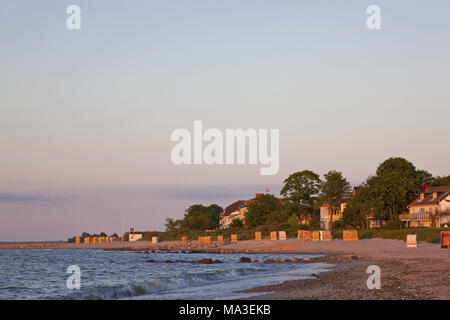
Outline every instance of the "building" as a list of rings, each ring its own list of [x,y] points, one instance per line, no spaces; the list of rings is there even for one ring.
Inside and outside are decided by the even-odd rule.
[[[320,208],[320,219],[321,229],[328,230],[330,230],[331,226],[330,224],[337,221],[342,219],[342,214],[344,210],[348,203],[348,201],[354,197],[357,191],[360,187],[354,187],[351,194],[349,199],[344,199],[344,200],[340,205],[339,207],[333,208],[331,213],[330,215],[330,210],[326,204],[323,204]]]
[[[427,187],[427,186],[421,189],[416,199],[408,205],[409,212],[404,214],[399,214],[399,219],[403,222],[406,227],[439,227],[443,224],[450,224],[450,186]]]
[[[140,239],[144,236],[143,235],[142,233],[135,233],[135,228],[133,227],[131,227],[129,231],[129,233],[128,238],[130,242],[139,240]]]
[[[330,210],[327,205],[324,205],[320,206],[320,219],[321,229],[326,230],[330,230],[331,224],[332,223],[342,219],[342,214],[348,202],[349,201],[345,201],[340,204],[340,207],[337,207],[332,209],[330,215]]]
[[[256,198],[260,197],[263,194],[257,193],[253,199],[247,200],[239,200],[226,207],[224,211],[220,214],[219,228],[224,229],[228,228],[232,222],[234,220],[238,219],[244,222],[245,220],[245,214],[248,210],[247,209],[248,202],[249,203]]]
[[[330,214],[328,206],[324,204],[320,208],[320,217],[321,229],[330,230],[331,227],[331,223],[341,220],[343,216],[343,212],[347,205],[349,201],[353,198],[360,187],[354,187],[350,196],[349,199],[345,199],[340,205],[340,206],[332,209],[332,217]],[[374,228],[379,228],[387,223],[385,219],[380,219],[375,217],[375,213],[367,219],[367,227],[371,229]],[[375,209],[372,210],[375,211]]]
[[[143,235],[140,233],[130,233],[129,236],[129,240],[130,242],[135,241],[136,241],[142,238]]]
[[[233,220],[238,219],[243,221],[245,218],[245,214],[247,210],[246,206],[249,201],[245,200],[238,200],[225,208],[225,210],[221,213],[220,218],[219,226],[221,229],[225,229],[229,227]]]

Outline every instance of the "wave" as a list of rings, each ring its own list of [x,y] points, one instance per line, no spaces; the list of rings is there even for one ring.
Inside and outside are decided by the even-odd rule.
[[[86,289],[81,292],[74,293],[66,297],[68,299],[90,299],[95,300],[128,299],[150,294],[155,294],[169,291],[218,282],[237,280],[246,276],[252,276],[258,274],[268,274],[267,270],[262,270],[256,267],[251,268],[232,268],[228,270],[217,270],[199,273],[186,273],[180,277],[164,279],[151,279],[146,281],[132,282],[120,285],[95,287]]]

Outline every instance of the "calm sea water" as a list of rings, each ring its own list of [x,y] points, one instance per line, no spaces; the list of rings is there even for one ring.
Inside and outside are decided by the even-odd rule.
[[[265,264],[264,259],[314,257],[314,255],[270,254],[202,254],[123,252],[116,252],[97,250],[0,250],[0,299],[230,299],[247,297],[251,294],[238,294],[233,291],[271,284],[276,284],[288,280],[311,278],[312,273],[318,273],[331,270],[332,265],[324,263],[279,263]],[[66,273],[69,265],[78,265],[81,271],[81,289],[73,290],[67,289],[66,282],[70,274]],[[189,263],[204,258],[220,260],[224,263],[207,265]],[[237,263],[242,256],[258,259],[260,263]],[[166,260],[178,260],[184,262],[165,263]],[[151,258],[157,263],[147,263]]]

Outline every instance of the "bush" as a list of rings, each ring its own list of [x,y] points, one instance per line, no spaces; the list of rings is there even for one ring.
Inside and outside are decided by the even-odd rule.
[[[377,229],[359,230],[358,233],[360,239],[380,238],[389,239],[396,239],[406,241],[406,236],[409,234],[417,234],[417,241],[422,241],[430,243],[440,243],[440,229],[433,229],[399,229],[395,230],[391,229]]]
[[[395,230],[404,228],[403,227],[403,225],[402,221],[398,220],[390,220],[386,222],[385,229]]]
[[[230,225],[229,228],[234,229],[239,229],[243,228],[244,225],[242,220],[238,219],[234,219]]]
[[[444,229],[434,229],[431,228],[427,229],[367,229],[357,230],[359,239],[370,239],[375,238],[390,239],[394,239],[406,241],[406,236],[409,234],[417,234],[417,241],[422,241],[430,243],[440,243],[440,232],[446,230],[450,230],[450,228]],[[331,230],[331,232],[333,239],[343,239],[342,230],[336,230]]]
[[[291,215],[287,221],[287,223],[288,223],[290,227],[294,228],[298,226],[299,226],[299,218],[295,215]]]
[[[309,229],[312,230],[319,230],[320,228],[320,215],[312,215],[310,219],[309,225]]]
[[[338,220],[334,222],[333,221],[331,228],[332,229],[341,229],[341,230],[346,228],[347,227],[344,221],[342,220]]]
[[[344,231],[340,230],[333,229],[332,231],[331,229],[331,234],[333,239],[343,239],[343,232]]]

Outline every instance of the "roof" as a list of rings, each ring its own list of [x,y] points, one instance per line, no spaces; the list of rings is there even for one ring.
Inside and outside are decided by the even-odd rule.
[[[239,210],[242,205],[246,205],[250,202],[264,195],[265,194],[259,193],[257,193],[254,198],[253,198],[249,200],[239,200],[233,203],[225,208],[224,212],[222,212],[221,216],[228,216],[233,212]],[[282,200],[276,197],[274,197],[278,200]]]
[[[348,202],[348,200],[350,200],[355,196],[357,192],[361,187],[360,186],[357,186],[353,187],[352,191],[349,197],[346,202]]]
[[[409,206],[409,207],[414,206],[439,204],[443,199],[448,198],[446,197],[450,195],[450,186],[441,186],[437,187],[432,187],[428,188],[423,192],[420,193],[425,195],[423,200],[420,199],[420,196],[413,201]],[[433,193],[437,193],[437,197],[433,200]]]
[[[239,200],[226,207],[222,215],[223,216],[228,216],[233,212],[239,210],[241,206],[246,204],[248,202],[243,200]]]

